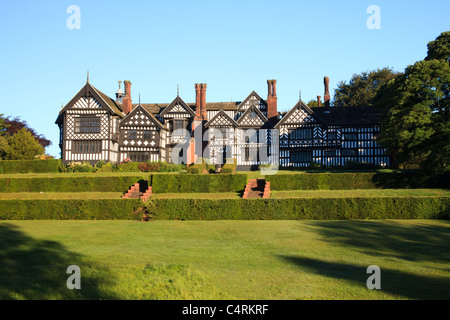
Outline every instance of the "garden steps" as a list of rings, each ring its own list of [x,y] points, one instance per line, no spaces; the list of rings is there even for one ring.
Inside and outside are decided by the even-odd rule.
[[[121,197],[124,199],[139,199],[143,194],[144,193],[140,192],[140,185],[139,183],[135,183],[134,185],[130,187],[130,188],[124,196]]]
[[[243,198],[249,198],[247,199],[258,198],[269,198],[270,196],[270,183],[266,183],[264,179],[249,179],[244,191]]]

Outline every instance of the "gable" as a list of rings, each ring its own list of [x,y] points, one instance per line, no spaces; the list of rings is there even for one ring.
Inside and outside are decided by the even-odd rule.
[[[238,127],[238,124],[229,116],[222,110],[220,110],[212,119],[205,124],[205,127],[213,126],[216,127]]]
[[[249,127],[262,127],[270,123],[266,117],[262,113],[255,105],[253,105],[245,111],[241,116],[237,122],[240,126]]]
[[[178,96],[174,99],[171,104],[170,104],[162,111],[160,115],[163,117],[177,118],[182,117],[191,116],[195,116],[195,112]]]
[[[310,108],[305,105],[302,101],[299,101],[278,123],[275,127],[278,128],[283,125],[296,125],[308,123],[313,123],[322,122],[318,117],[314,114]]]
[[[255,91],[252,91],[248,97],[237,107],[239,111],[236,116],[236,119],[239,119],[243,114],[248,109],[253,106],[259,109],[264,116],[267,117],[267,105],[266,101],[261,98]]]
[[[138,106],[131,111],[121,122],[120,126],[122,127],[126,126],[141,127],[145,127],[156,126],[160,128],[164,128],[162,124],[152,115],[147,112],[142,106]]]
[[[68,110],[81,110],[96,109],[100,110],[102,109],[114,115],[117,115],[122,118],[124,115],[118,105],[111,99],[88,83],[86,83],[84,87],[71,99],[69,103],[60,110],[56,123],[60,123],[62,121],[61,116]]]
[[[102,105],[93,97],[82,97],[73,105],[72,109],[103,109]]]

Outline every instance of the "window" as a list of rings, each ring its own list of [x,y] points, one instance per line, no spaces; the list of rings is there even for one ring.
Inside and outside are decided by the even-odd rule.
[[[184,120],[174,120],[173,125],[173,131],[181,129],[185,129],[184,124]]]
[[[137,139],[137,131],[135,130],[128,130],[127,133],[127,139]]]
[[[312,139],[312,130],[309,128],[299,128],[290,132],[290,139],[298,139],[305,140]]]
[[[327,150],[324,150],[324,156],[327,157],[332,157],[336,156],[336,150],[332,150],[331,149]]]
[[[75,153],[79,154],[94,153],[101,153],[101,141],[97,140],[94,140],[90,141],[73,141],[72,148],[72,152]]]
[[[335,132],[328,132],[327,135],[327,139],[330,140],[337,140],[337,133]]]
[[[356,156],[357,154],[356,149],[342,149],[341,152],[341,156]]]
[[[255,111],[251,111],[249,114],[249,118],[257,118],[257,115]]]
[[[245,161],[260,161],[259,158],[259,151],[257,147],[252,147],[246,146],[245,149]]]
[[[81,117],[75,118],[75,133],[100,133],[100,117],[83,117],[85,116]]]
[[[296,163],[301,162],[308,163],[312,162],[312,151],[291,151],[290,154],[290,162]]]
[[[144,162],[149,160],[149,153],[145,152],[130,152],[128,155],[131,161],[134,162]]]
[[[152,131],[145,130],[144,132],[143,130],[143,139],[146,140],[151,140],[152,138]]]
[[[358,140],[357,137],[357,133],[343,133],[343,139],[346,140]]]

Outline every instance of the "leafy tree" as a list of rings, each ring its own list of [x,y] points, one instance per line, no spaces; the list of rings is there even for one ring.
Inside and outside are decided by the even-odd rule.
[[[443,32],[440,36],[435,39],[437,40],[431,41],[428,45],[428,52],[427,56],[424,60],[433,60],[433,59],[450,61],[450,31],[446,31],[448,32]]]
[[[5,134],[6,132],[6,130],[7,126],[5,122],[6,120],[3,116],[3,114],[0,114],[0,136]]]
[[[310,100],[307,104],[307,106],[311,108],[318,107],[318,101],[316,100]]]
[[[443,33],[440,37],[429,43],[429,55],[425,59],[407,67],[404,74],[391,81],[382,87],[374,100],[376,105],[386,112],[382,120],[382,130],[380,136],[380,142],[387,147],[389,154],[394,157],[395,164],[406,166],[416,165],[433,174],[441,174],[450,170],[450,63],[448,59],[450,48],[442,38],[449,37],[449,33]],[[440,59],[432,59],[436,56]]]
[[[36,155],[40,155],[44,154],[44,149],[42,146],[28,130],[23,128],[13,135],[8,137],[7,140],[8,144],[5,151],[5,160],[33,160]]]
[[[12,136],[13,135],[23,128],[30,132],[38,141],[44,148],[49,146],[52,144],[51,141],[47,139],[42,135],[37,134],[35,130],[29,127],[28,123],[27,122],[22,120],[18,117],[10,119],[9,117],[5,119],[4,120],[6,127],[7,125],[5,132],[6,130],[6,133]]]
[[[399,75],[399,73],[392,70],[392,68],[382,68],[384,69],[379,69],[368,72],[363,72],[360,74],[354,74],[348,83],[344,81],[340,82],[336,90],[333,102],[333,106],[343,107],[367,105],[368,106],[373,105],[373,99],[380,88],[385,84]]]

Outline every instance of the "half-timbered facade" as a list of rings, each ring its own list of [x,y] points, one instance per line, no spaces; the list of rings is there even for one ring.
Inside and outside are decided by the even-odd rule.
[[[325,107],[310,108],[301,100],[287,112],[281,113],[277,111],[276,80],[268,80],[268,95],[266,101],[253,91],[241,102],[206,102],[206,84],[196,84],[196,103],[187,103],[178,95],[171,103],[153,104],[131,104],[131,82],[125,80],[125,93],[120,88],[116,93],[116,100],[112,99],[95,88],[88,82],[68,104],[62,108],[56,122],[60,129],[61,156],[64,163],[79,161],[96,162],[100,160],[119,162],[129,159],[136,162],[151,161],[164,161],[169,162],[182,158],[184,163],[190,163],[200,156],[219,166],[230,158],[234,158],[240,168],[253,169],[262,164],[274,163],[283,166],[304,167],[314,163],[330,166],[345,166],[349,161],[362,162],[384,166],[390,164],[384,148],[377,143],[377,137],[380,130],[379,115],[375,109],[368,107],[330,107],[329,101],[328,80],[326,76],[325,81]],[[192,145],[195,139],[202,139],[200,145]]]

